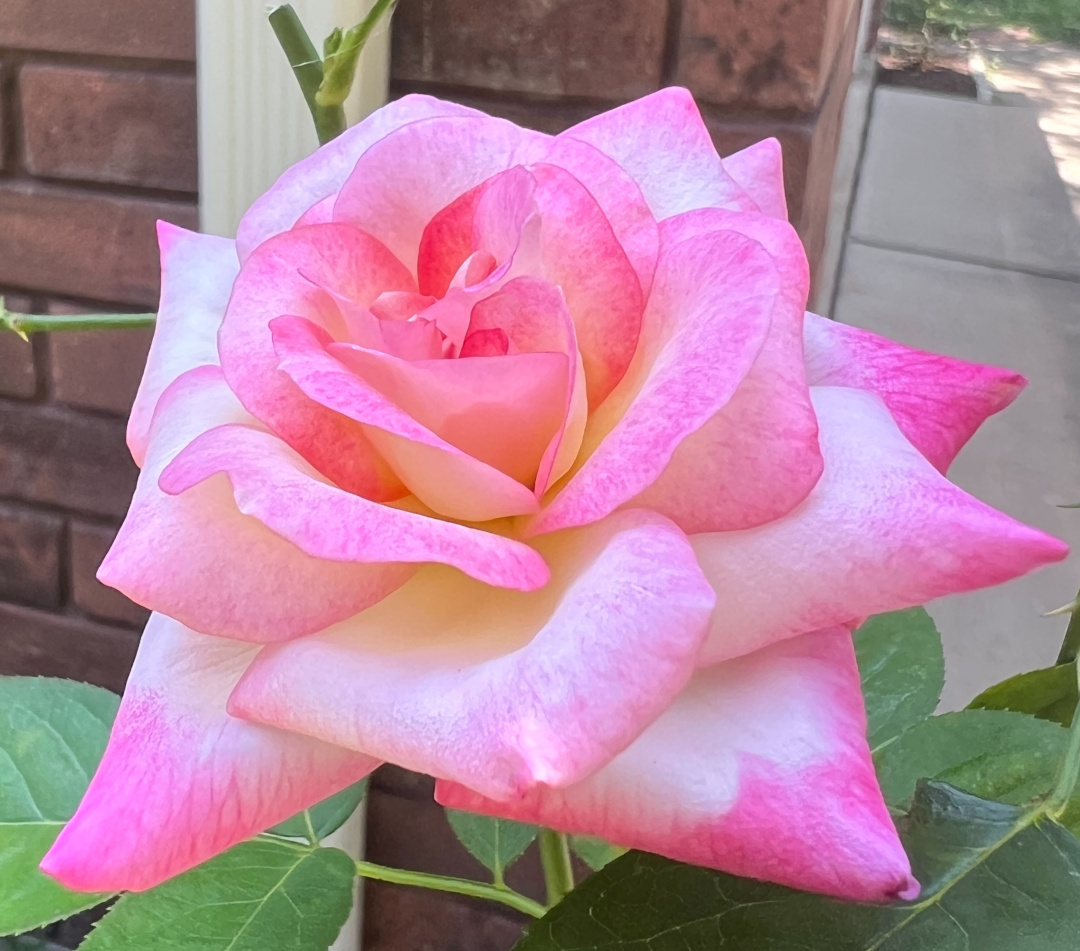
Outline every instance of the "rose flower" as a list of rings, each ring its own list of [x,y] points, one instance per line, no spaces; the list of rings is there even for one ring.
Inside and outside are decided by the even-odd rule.
[[[1064,556],[1065,546],[969,497],[942,474],[976,427],[1015,398],[1025,381],[1015,373],[919,352],[805,312],[809,276],[803,247],[787,220],[778,143],[768,140],[721,161],[689,93],[670,88],[548,137],[454,104],[414,95],[392,103],[288,171],[245,215],[235,242],[160,225],[163,285],[158,327],[129,427],[129,445],[142,471],[130,511],[99,577],[152,611],[106,755],[78,811],[42,865],[68,887],[97,891],[150,888],[391,763],[437,777],[436,798],[452,807],[547,825],[727,871],[862,901],[914,896],[918,889],[875,780],[850,630],[869,615],[1004,581]]]

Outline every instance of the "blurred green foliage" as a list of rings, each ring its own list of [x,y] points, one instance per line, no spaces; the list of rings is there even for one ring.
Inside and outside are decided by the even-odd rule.
[[[1080,44],[1080,0],[889,0],[885,13],[885,22],[899,29],[956,38],[973,29],[1011,26],[1031,28],[1038,38]]]

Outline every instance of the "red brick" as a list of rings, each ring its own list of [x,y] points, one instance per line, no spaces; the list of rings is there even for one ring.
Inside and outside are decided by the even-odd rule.
[[[152,328],[140,329],[53,333],[48,339],[53,395],[58,401],[126,416],[129,412],[140,382],[153,333]],[[88,309],[52,302],[47,309],[52,314],[86,313]]]
[[[108,516],[122,516],[126,511],[137,477],[137,470],[126,448],[124,422],[117,420],[78,414],[60,407],[0,403],[0,495],[25,501],[45,503],[76,511]]]
[[[8,331],[0,331],[0,395],[21,398],[32,398],[37,394],[38,384],[34,353],[34,346]],[[18,295],[1,295],[6,310],[15,313],[28,313],[32,310],[29,299]]]
[[[196,93],[194,76],[32,63],[21,68],[18,81],[22,118],[24,159],[27,170],[37,176],[196,192],[197,188]]]
[[[18,602],[46,608],[57,608],[60,603],[60,553],[63,524],[61,517],[0,503],[0,600]]]
[[[77,297],[147,306],[156,305],[159,285],[159,262],[154,223],[160,218],[195,230],[199,221],[195,203],[167,202],[109,194],[93,194],[65,188],[31,184],[4,183],[0,188],[0,219],[5,223],[0,232],[0,283]]]
[[[509,951],[521,936],[527,919],[510,911],[503,912],[490,904],[417,888],[367,881],[364,885],[364,925],[363,946],[366,951]]]
[[[667,4],[658,0],[546,0],[540,3],[507,3],[496,0],[401,0],[394,19],[391,68],[394,80],[429,82],[455,86],[468,86],[507,92],[628,99],[645,94],[661,86]]]
[[[858,14],[859,0],[683,0],[675,81],[690,88],[701,99],[718,105],[773,109],[816,110],[838,58],[849,21]]]
[[[100,55],[193,61],[195,57],[195,0],[29,0],[0,0],[0,47]]]
[[[114,628],[71,616],[52,614],[31,608],[0,604],[0,675],[32,675],[58,677],[88,682],[118,692],[122,691],[138,645],[138,635],[132,631]]]
[[[727,155],[767,136],[777,136],[783,148],[785,180],[790,219],[799,232],[807,251],[813,277],[816,281],[824,249],[836,159],[842,125],[844,103],[851,76],[858,22],[857,10],[850,21],[837,58],[837,67],[828,85],[823,102],[816,113],[789,117],[760,115],[752,119],[705,108],[706,122],[721,155]]]
[[[71,528],[71,546],[70,550],[72,591],[73,600],[76,607],[89,615],[109,621],[113,621],[141,628],[149,618],[149,611],[131,601],[118,591],[102,584],[95,577],[97,570],[111,545],[116,533],[115,529],[73,521]]]

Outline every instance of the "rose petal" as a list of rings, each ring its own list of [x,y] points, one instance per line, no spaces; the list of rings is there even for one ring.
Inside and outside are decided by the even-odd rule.
[[[510,476],[460,450],[425,427],[385,395],[351,371],[327,349],[334,341],[325,331],[303,318],[279,317],[272,322],[273,339],[281,370],[313,403],[363,425],[367,437],[401,480],[421,501],[444,516],[469,521],[481,521],[536,511],[537,503],[532,490]]]
[[[431,432],[454,447],[529,487],[534,484],[542,455],[567,414],[568,361],[565,354],[548,352],[409,361],[347,344],[330,344],[327,350],[359,378]],[[408,473],[400,473],[408,485]]]
[[[229,704],[230,712],[248,719],[323,738],[388,759],[404,767],[455,779],[498,799],[515,795],[537,783],[560,786],[575,782],[608,761],[654,719],[687,682],[714,601],[684,537],[673,524],[651,513],[631,510],[590,528],[542,540],[539,549],[553,567],[550,585],[526,596],[483,586],[436,568],[425,569],[399,594],[328,632],[262,653],[238,685]]]
[[[803,352],[803,320],[810,273],[798,234],[785,222],[759,215],[704,209],[665,220],[661,229],[664,245],[712,231],[733,230],[759,242],[772,257],[779,273],[781,290],[774,307],[769,334],[757,359],[729,402],[704,425],[681,441],[661,477],[631,504],[660,511],[689,533],[737,530],[758,526],[788,513],[807,496],[821,475],[823,465],[817,437],[818,427],[807,384]]]
[[[972,363],[907,347],[867,331],[807,313],[805,331],[807,371],[813,384],[852,387],[874,393],[883,399],[904,435],[943,473],[985,419],[1007,407],[1027,384],[1024,376],[1007,369]]]
[[[508,122],[481,115],[467,117],[435,118],[411,123],[382,138],[363,154],[340,191],[335,207],[334,219],[352,224],[376,237],[411,269],[416,269],[423,230],[437,213],[477,185],[514,165],[514,152],[528,139],[540,134],[528,132]]]
[[[767,138],[723,159],[724,169],[743,187],[765,215],[787,220],[788,216],[784,183],[782,147],[776,138]]]
[[[575,329],[560,290],[547,282],[531,278],[518,278],[509,282],[500,290],[476,304],[471,313],[470,336],[498,331],[520,352],[554,351],[565,354],[567,379],[565,406],[560,427],[546,449],[537,474],[535,489],[538,498],[570,468],[580,447],[588,413],[584,367],[578,351]]]
[[[726,231],[692,237],[673,246],[663,246],[653,290],[643,322],[642,339],[630,370],[614,394],[589,418],[580,458],[585,460],[532,523],[529,530],[537,535],[598,520],[646,489],[661,475],[681,441],[707,423],[731,398],[757,358],[767,336],[773,310],[783,288],[773,259],[758,243],[736,233]]]
[[[868,615],[919,605],[938,597],[997,584],[1066,557],[1066,545],[987,506],[948,482],[906,440],[877,396],[850,388],[814,387],[812,393],[819,420],[825,469],[820,481],[803,504],[789,516],[750,531],[695,535],[692,540],[701,564],[725,609],[716,613],[701,662],[707,664],[749,652],[777,640],[837,624],[853,624]]]
[[[345,322],[325,285],[360,307],[369,307],[384,291],[416,291],[411,275],[385,248],[369,235],[343,224],[324,224],[287,231],[264,242],[245,263],[235,284],[218,341],[225,378],[249,412],[276,432],[316,468],[346,490],[383,502],[399,498],[406,492],[379,457],[358,423],[306,397],[280,369],[268,323],[279,315],[296,315],[329,327],[340,340],[346,336]]]
[[[379,764],[375,759],[317,741],[241,721],[225,713],[226,698],[257,650],[249,646],[196,633],[157,613],[146,627],[106,753],[78,810],[42,862],[42,869],[69,888],[91,892],[142,891],[197,865],[228,848],[363,778]]]
[[[596,147],[623,167],[638,184],[654,216],[658,220],[698,208],[716,207],[759,212],[758,206],[736,180],[725,170],[691,93],[683,88],[669,87],[580,123],[563,133],[560,137],[582,140]]]
[[[201,632],[255,641],[274,640],[311,633],[367,607],[403,583],[411,573],[410,567],[384,558],[381,564],[362,564],[310,556],[259,521],[240,512],[226,479],[213,480],[174,498],[159,489],[159,477],[169,462],[200,434],[226,424],[258,425],[239,405],[216,367],[202,367],[186,372],[165,391],[155,414],[147,456],[128,515],[97,577],[146,607],[162,612]],[[264,433],[269,444],[277,438]]]
[[[524,168],[518,165],[489,179],[441,210],[424,230],[419,251],[421,286],[433,294],[443,293],[449,279],[474,252],[487,251],[509,271],[497,270],[488,281],[507,281],[524,275],[545,278],[561,288],[576,329],[578,347],[584,365],[590,406],[599,405],[626,372],[638,343],[644,301],[636,272],[599,204],[580,181],[561,168],[548,164],[535,164]],[[535,221],[539,245],[535,256],[520,251],[526,244],[526,225]]]
[[[171,382],[187,370],[199,365],[218,365],[217,336],[239,267],[234,242],[227,239],[194,233],[164,221],[158,221],[157,232],[161,255],[162,290],[153,339],[128,423],[127,442],[136,464],[143,465],[151,422],[158,399]]]
[[[659,235],[656,221],[637,182],[621,165],[592,145],[577,139],[559,136],[553,139],[533,139],[528,141],[519,154],[520,161],[553,165],[566,171],[584,186],[595,200],[606,217],[617,240],[637,274],[644,299],[650,294],[659,252]]]
[[[237,245],[241,260],[246,260],[257,246],[271,237],[292,227],[305,211],[322,199],[335,193],[342,187],[360,157],[373,144],[405,124],[436,116],[474,116],[483,115],[467,107],[422,95],[407,95],[378,110],[284,172],[273,186],[252,205],[238,225]]]
[[[567,832],[594,835],[624,846],[655,852],[677,860],[856,901],[880,901],[917,898],[918,889],[878,787],[865,737],[865,717],[850,633],[842,628],[809,634],[698,673],[671,707],[626,750],[594,775],[564,790],[538,786],[516,800],[495,803],[460,785],[439,781],[435,797],[449,807],[541,824]]]

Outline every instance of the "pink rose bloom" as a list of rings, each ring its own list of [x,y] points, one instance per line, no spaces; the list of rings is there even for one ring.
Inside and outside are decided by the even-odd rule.
[[[778,143],[769,139],[721,162],[689,93],[671,88],[548,137],[454,104],[414,95],[394,102],[290,170],[246,213],[235,242],[160,225],[163,286],[159,323],[128,432],[141,475],[128,517],[98,577],[156,612],[147,626],[108,750],[79,810],[42,865],[67,886],[85,890],[148,889],[392,762],[438,777],[437,798],[449,806],[552,826],[747,876],[863,901],[915,896],[918,890],[875,781],[850,630],[866,616],[1005,581],[1065,556],[1065,546],[969,497],[942,474],[976,427],[1015,398],[1025,381],[1015,373],[930,355],[806,313],[808,262],[786,214]]]

